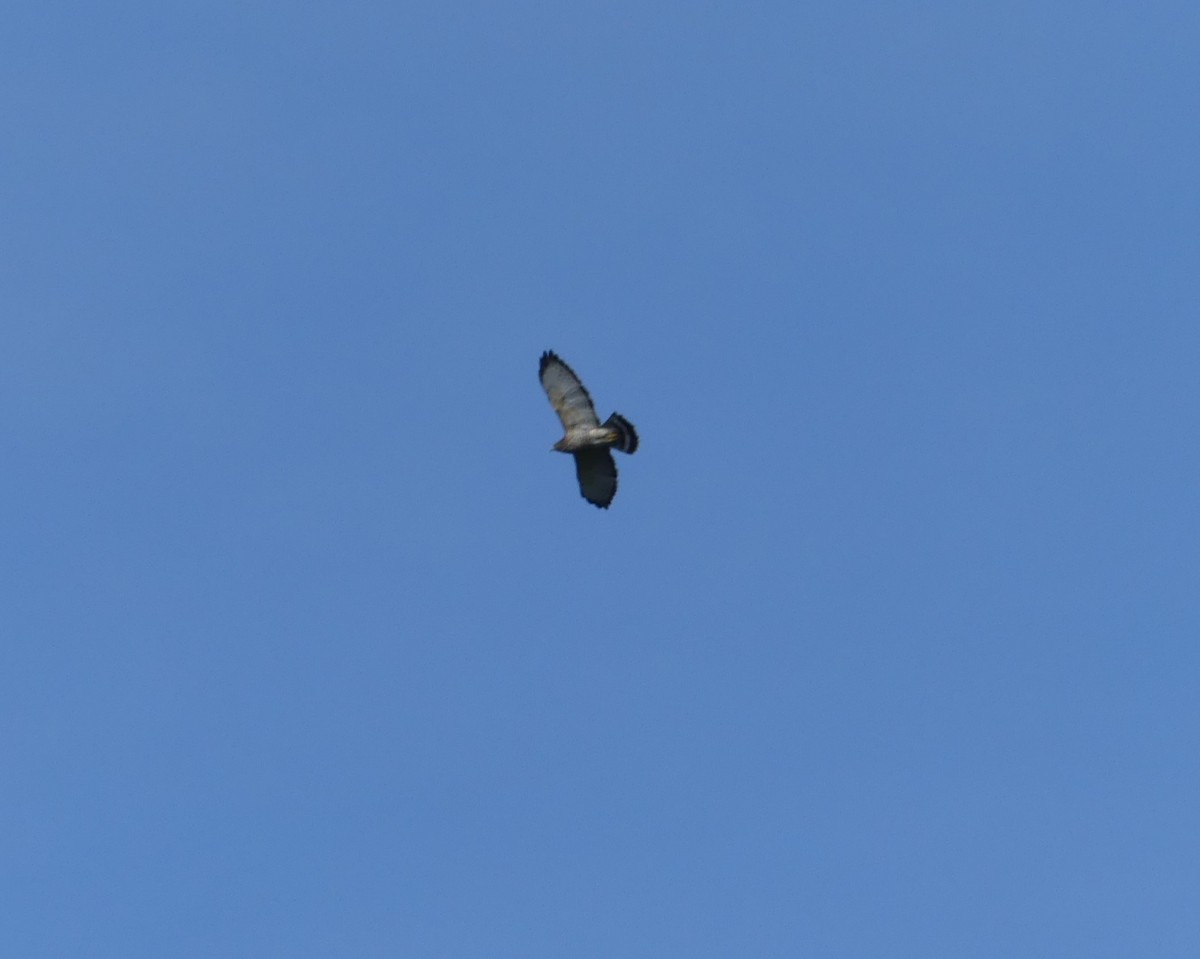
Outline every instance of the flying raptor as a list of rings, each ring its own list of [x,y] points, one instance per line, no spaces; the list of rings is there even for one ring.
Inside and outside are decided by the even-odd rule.
[[[553,445],[553,450],[573,454],[581,493],[587,501],[600,508],[608,508],[615,495],[617,484],[617,472],[610,448],[629,454],[634,453],[638,446],[638,436],[632,424],[622,416],[615,412],[601,425],[588,392],[571,368],[554,353],[547,350],[540,358],[539,375],[543,387],[564,428],[564,437]]]

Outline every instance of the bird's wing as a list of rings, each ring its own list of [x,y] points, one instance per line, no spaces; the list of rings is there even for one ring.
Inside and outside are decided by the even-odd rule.
[[[580,427],[594,427],[600,424],[589,394],[571,368],[552,352],[542,353],[539,369],[540,380],[552,406],[562,422],[565,432]]]
[[[608,448],[598,447],[574,453],[577,475],[582,496],[589,502],[601,508],[607,508],[613,500],[617,487],[617,472],[613,458]]]

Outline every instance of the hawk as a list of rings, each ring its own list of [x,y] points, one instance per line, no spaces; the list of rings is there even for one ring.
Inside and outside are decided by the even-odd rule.
[[[601,425],[588,392],[571,368],[554,353],[548,350],[540,357],[539,376],[543,387],[564,428],[564,437],[553,445],[553,450],[573,454],[581,493],[587,501],[600,508],[608,508],[615,495],[617,484],[617,473],[610,447],[628,454],[634,453],[638,446],[638,436],[632,424],[618,413],[614,413]]]

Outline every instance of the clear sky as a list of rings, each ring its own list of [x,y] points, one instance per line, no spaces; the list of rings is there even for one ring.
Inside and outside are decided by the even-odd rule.
[[[1188,957],[1200,949],[1200,511],[1197,507],[1200,336],[1200,4],[1179,3],[385,2],[18,3],[0,28],[0,563],[0,940],[8,957],[513,957],[519,959],[770,957]],[[583,376],[603,416],[619,409],[642,435],[610,511],[583,502],[536,373],[541,351],[555,349]]]

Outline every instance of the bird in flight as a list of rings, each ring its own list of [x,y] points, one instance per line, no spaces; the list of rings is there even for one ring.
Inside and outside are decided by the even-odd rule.
[[[600,508],[608,508],[615,495],[617,486],[617,472],[610,448],[629,454],[634,453],[638,446],[638,436],[632,424],[622,416],[615,412],[601,425],[588,392],[571,368],[554,353],[547,350],[540,358],[539,375],[541,383],[564,428],[564,437],[553,445],[553,450],[572,454],[575,459],[576,471],[581,493],[587,501]]]

